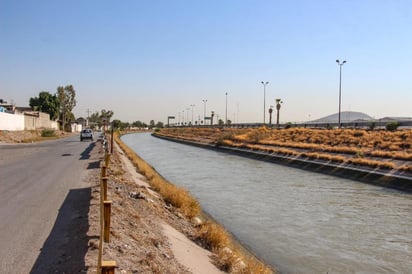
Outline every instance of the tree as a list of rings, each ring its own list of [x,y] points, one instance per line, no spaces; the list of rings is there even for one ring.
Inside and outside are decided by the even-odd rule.
[[[112,127],[115,129],[119,129],[120,127],[120,130],[122,126],[122,122],[120,120],[116,119],[112,121]]]
[[[102,121],[102,122],[106,122],[106,124],[107,126],[110,122],[110,120],[114,113],[113,111],[109,110],[102,109],[101,112],[100,117]]]
[[[30,98],[29,103],[30,106],[33,110],[38,111],[44,112],[49,114],[51,120],[56,120],[59,116],[59,110],[60,106],[59,101],[56,95],[52,95],[52,94],[46,91],[41,91],[38,97],[34,97]]]
[[[140,121],[136,121],[132,123],[133,128],[134,127],[141,128],[146,128],[147,126],[148,125]]]
[[[66,121],[71,122],[72,115],[72,111],[76,104],[77,103],[75,98],[76,94],[76,93],[72,85],[68,85],[64,87],[60,85],[57,89],[57,97],[59,101],[60,107],[60,111],[62,118],[62,126],[63,130],[66,130]]]
[[[92,113],[90,117],[89,118],[89,124],[93,125],[97,125],[98,128],[100,128],[104,125],[104,121],[106,121],[108,125],[110,122],[111,117],[114,115],[114,112],[110,110],[108,110],[102,109],[99,114],[99,112]]]
[[[386,124],[386,130],[391,131],[396,131],[399,126],[399,123],[397,122],[390,122]]]
[[[150,123],[149,128],[154,128],[155,126],[155,121],[154,120],[150,120]]]
[[[96,113],[92,113],[88,119],[89,123],[90,126],[93,127],[97,125],[100,129],[102,123],[100,119],[100,117],[99,112],[94,112]]]
[[[156,127],[159,128],[163,128],[164,126],[163,122],[159,122],[161,121],[157,122]]]

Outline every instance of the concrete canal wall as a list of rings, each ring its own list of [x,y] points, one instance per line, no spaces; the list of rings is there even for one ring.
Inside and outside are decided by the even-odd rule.
[[[349,164],[336,164],[321,160],[305,159],[301,157],[292,157],[280,155],[275,153],[271,153],[243,148],[237,148],[226,146],[219,146],[212,144],[208,144],[186,140],[172,138],[158,135],[154,133],[153,136],[159,138],[184,144],[209,149],[241,156],[274,163],[281,164],[287,166],[303,169],[309,171],[322,173],[358,181],[379,186],[390,188],[412,193],[412,177],[390,171],[365,167],[360,167]]]

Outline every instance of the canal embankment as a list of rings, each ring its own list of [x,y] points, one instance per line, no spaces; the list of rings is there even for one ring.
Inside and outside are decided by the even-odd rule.
[[[317,159],[316,160],[300,156],[287,156],[274,152],[262,151],[264,150],[228,146],[212,143],[197,141],[162,135],[155,132],[153,136],[162,139],[202,148],[214,150],[240,156],[297,168],[309,171],[322,173],[343,178],[354,180],[383,187],[390,188],[412,193],[412,175],[408,173],[369,167],[365,166],[358,166],[348,163],[335,163],[327,160]]]
[[[173,212],[178,218],[174,218],[173,225],[175,229],[179,230],[189,238],[183,242],[191,242],[192,250],[185,247],[175,250],[175,257],[183,257],[186,263],[190,262],[196,265],[196,250],[200,250],[205,249],[202,253],[206,252],[215,266],[221,271],[228,273],[263,273],[261,274],[277,273],[275,266],[269,266],[246,248],[229,232],[222,226],[214,220],[212,216],[202,210],[198,201],[184,188],[178,186],[164,178],[156,169],[143,159],[116,135],[114,137],[116,142],[123,153],[145,179],[151,190],[155,191],[162,199],[165,205],[161,206],[168,211]],[[175,233],[170,234],[170,228],[168,234],[172,239],[172,247],[182,243],[181,239],[176,240]],[[196,271],[194,267],[189,267],[193,273],[210,273],[210,272],[198,266]],[[198,244],[197,248],[193,247],[195,243]]]
[[[150,134],[131,134],[123,136],[122,140],[126,143],[170,182],[186,189],[198,200],[203,209],[235,236],[245,247],[267,263],[278,268],[281,273],[407,273],[412,266],[409,259],[412,251],[410,239],[412,219],[410,213],[412,202],[408,193],[351,180],[264,161],[259,161],[212,149],[200,149],[196,147],[152,137]]]

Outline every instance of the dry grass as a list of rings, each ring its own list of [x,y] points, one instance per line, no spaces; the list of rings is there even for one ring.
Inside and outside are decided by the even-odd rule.
[[[226,230],[215,222],[209,220],[201,225],[198,234],[198,241],[214,253],[215,262],[221,269],[231,273],[246,273],[244,274],[260,273],[265,274],[274,272],[271,268],[260,261],[245,250],[238,246]],[[187,190],[174,185],[169,182],[159,174],[148,164],[142,159],[132,150],[120,140],[119,134],[115,134],[114,139],[127,156],[138,169],[140,173],[144,175],[155,190],[160,193],[166,203],[170,203],[181,211],[186,217],[191,218],[198,216],[202,213],[199,203],[190,194]],[[181,131],[176,130],[177,133],[181,133]]]
[[[166,135],[173,138],[182,138],[186,140],[199,141],[205,139],[218,145],[230,146],[262,151],[295,157],[301,156],[312,159],[319,159],[339,163],[346,163],[375,168],[409,171],[409,164],[395,161],[412,161],[412,130],[402,130],[394,131],[378,130],[372,131],[360,129],[334,129],[330,130],[324,129],[292,128],[279,130],[262,127],[257,129],[231,129],[201,128],[182,128],[162,129],[159,135]]]
[[[172,184],[165,179],[159,174],[148,164],[121,141],[117,133],[114,138],[116,142],[126,154],[131,161],[138,169],[141,174],[145,175],[152,187],[161,194],[165,201],[165,202],[169,203],[177,208],[186,216],[190,218],[197,216],[200,212],[200,207],[198,203],[194,198],[190,196],[189,192],[182,188],[176,186]]]
[[[62,135],[64,134],[58,131],[55,131],[55,135],[51,136],[42,136],[42,131],[44,130],[34,130],[12,131],[7,131],[4,130],[0,131],[0,142],[15,143],[30,143],[39,142],[47,140],[52,140],[60,138],[65,135]]]

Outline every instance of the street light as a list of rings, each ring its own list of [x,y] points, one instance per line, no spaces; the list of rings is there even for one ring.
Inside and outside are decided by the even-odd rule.
[[[267,82],[261,81],[262,86],[263,84],[264,90],[264,102],[263,106],[264,104],[263,111],[264,115],[263,124],[265,124],[265,120],[266,108],[265,101],[266,85],[270,82],[265,81]]]
[[[227,92],[225,93],[226,97],[226,104],[225,119],[225,124],[227,127],[227,97],[228,93]]]
[[[206,107],[207,99],[203,99],[205,100],[202,100],[204,104],[204,116],[203,123],[205,126],[206,123],[205,122],[206,118],[205,120],[206,116]]]
[[[340,69],[339,86],[339,105],[338,122],[339,128],[341,128],[341,87],[342,71],[342,67],[346,62],[346,60],[345,60],[342,62],[341,63],[339,59],[337,59],[336,62],[339,65]]]
[[[196,105],[192,104],[190,106],[192,109],[192,117],[191,122],[193,127],[193,110],[195,106]]]

